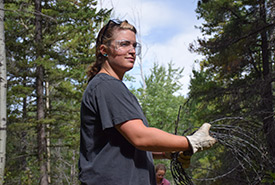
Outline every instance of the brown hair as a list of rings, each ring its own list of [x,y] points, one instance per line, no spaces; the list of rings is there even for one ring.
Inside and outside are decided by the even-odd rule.
[[[164,164],[158,164],[157,166],[156,164],[155,171],[157,172],[159,170],[164,170],[166,173],[166,168]]]
[[[96,44],[96,60],[93,64],[88,67],[87,73],[89,81],[100,71],[103,63],[105,62],[106,58],[100,51],[100,47],[102,44],[106,45],[106,46],[110,44],[110,42],[113,38],[114,32],[114,30],[128,29],[132,31],[136,34],[137,33],[136,29],[133,25],[129,24],[127,20],[122,21],[116,20],[109,20],[109,21],[100,31],[97,37]]]

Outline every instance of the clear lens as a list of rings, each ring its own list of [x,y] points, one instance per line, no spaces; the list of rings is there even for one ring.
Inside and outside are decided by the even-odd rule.
[[[141,44],[140,43],[136,43],[135,52],[136,50],[136,55],[140,55],[141,53]]]
[[[136,55],[140,55],[141,53],[141,47],[140,43],[134,42],[132,42],[128,40],[118,40],[116,41],[115,42],[115,48],[117,51],[126,53],[133,49],[135,50]]]

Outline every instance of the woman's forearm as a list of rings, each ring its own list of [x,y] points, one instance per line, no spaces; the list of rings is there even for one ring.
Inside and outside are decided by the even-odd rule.
[[[182,151],[191,150],[189,143],[186,137],[182,136],[174,135],[156,128],[144,126],[143,121],[138,119],[136,120],[131,120],[121,124],[117,126],[116,127],[123,136],[138,149],[143,150],[156,152],[160,152],[167,151],[167,152],[174,151]]]

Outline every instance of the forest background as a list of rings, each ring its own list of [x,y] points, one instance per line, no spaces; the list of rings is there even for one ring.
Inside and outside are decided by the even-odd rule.
[[[144,75],[141,69],[142,84],[140,88],[131,87],[131,91],[137,96],[150,125],[175,134],[190,134],[204,122],[212,123],[211,133],[221,141],[212,149],[192,156],[191,167],[185,170],[196,184],[271,184],[275,182],[274,162],[275,153],[274,90],[275,73],[274,52],[275,35],[274,31],[275,19],[275,2],[271,0],[244,0],[240,1],[226,0],[199,0],[196,13],[205,22],[199,27],[204,36],[190,44],[190,51],[203,55],[205,58],[199,61],[200,69],[194,71],[190,83],[188,96],[184,97],[177,93],[181,88],[180,80],[184,68],[175,68],[172,62],[165,66],[160,65],[156,62],[149,74]],[[95,58],[94,48],[96,35],[104,23],[108,21],[112,10],[95,8],[98,2],[94,0],[56,0],[40,1],[19,0],[15,1],[8,0],[4,2],[4,25],[7,72],[7,104],[1,106],[1,110],[7,107],[7,134],[4,184],[79,184],[77,167],[79,148],[79,111],[82,94],[87,84],[86,69]],[[170,170],[169,161],[156,161],[156,163],[163,162]],[[166,176],[174,184],[171,171]],[[136,79],[128,75],[125,80],[132,81]],[[1,129],[2,136],[5,130]],[[139,64],[142,66],[142,58]]]

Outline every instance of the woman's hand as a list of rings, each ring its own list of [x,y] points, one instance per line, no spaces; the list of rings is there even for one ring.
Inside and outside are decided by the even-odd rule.
[[[217,141],[217,140],[209,135],[209,131],[211,126],[209,123],[204,123],[194,134],[190,136],[186,136],[193,150],[193,154],[194,153],[208,149],[212,147]]]

